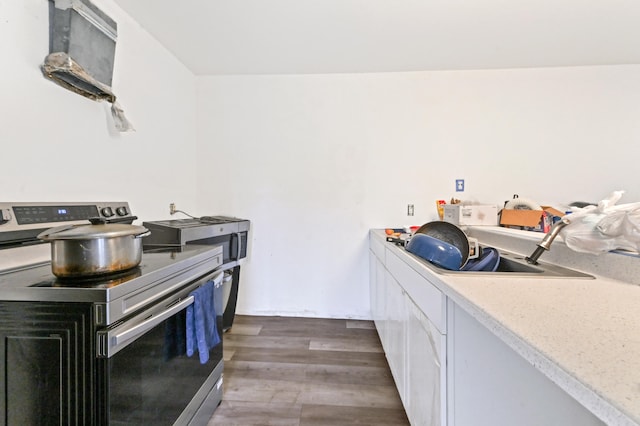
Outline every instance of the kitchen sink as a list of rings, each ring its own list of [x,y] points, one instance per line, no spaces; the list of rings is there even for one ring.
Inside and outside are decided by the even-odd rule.
[[[536,265],[530,264],[526,261],[525,256],[499,249],[500,259],[498,267],[496,271],[456,271],[444,269],[437,266],[432,263],[410,253],[409,254],[417,258],[430,269],[439,274],[446,275],[485,276],[528,277],[541,279],[552,278],[572,278],[593,279],[593,276],[582,272],[556,265],[540,262]]]

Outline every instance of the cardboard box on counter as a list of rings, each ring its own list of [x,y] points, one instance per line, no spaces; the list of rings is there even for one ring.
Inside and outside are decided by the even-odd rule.
[[[494,226],[498,224],[498,210],[496,205],[473,205],[451,204],[446,204],[444,207],[444,211],[443,220],[452,224],[462,226],[489,225]]]
[[[564,213],[550,206],[542,206],[542,210],[510,209],[505,209],[501,210],[500,219],[500,225],[504,227],[547,233],[553,224],[553,216],[562,217]]]

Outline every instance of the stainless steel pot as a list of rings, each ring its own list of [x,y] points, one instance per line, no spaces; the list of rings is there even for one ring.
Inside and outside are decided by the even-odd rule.
[[[51,243],[51,261],[52,271],[55,276],[63,278],[75,278],[88,277],[119,272],[134,268],[141,262],[142,252],[142,238],[150,233],[145,227],[118,223],[105,223],[93,222],[85,225],[67,225],[49,229],[38,235],[38,238]]]

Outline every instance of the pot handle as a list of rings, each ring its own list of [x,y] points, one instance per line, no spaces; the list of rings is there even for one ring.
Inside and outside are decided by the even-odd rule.
[[[99,217],[88,218],[92,225],[95,225],[111,223],[126,223],[130,224],[135,220],[139,218],[136,216],[129,216],[127,217],[119,217],[110,219]]]
[[[150,230],[146,230],[145,232],[135,235],[134,234],[134,238],[142,238],[147,236],[151,234],[151,232]]]

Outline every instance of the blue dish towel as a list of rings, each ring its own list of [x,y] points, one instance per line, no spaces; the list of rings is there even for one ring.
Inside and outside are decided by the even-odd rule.
[[[218,333],[216,315],[214,304],[214,281],[210,281],[189,294],[194,297],[194,303],[188,306],[186,310],[186,340],[187,354],[190,358],[196,351],[198,351],[201,364],[205,364],[209,358],[209,350],[219,344],[221,340]]]

